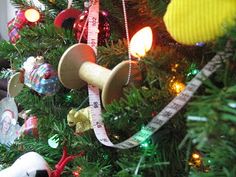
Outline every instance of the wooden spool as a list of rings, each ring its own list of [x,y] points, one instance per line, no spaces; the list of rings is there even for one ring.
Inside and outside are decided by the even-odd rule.
[[[87,83],[97,87],[102,90],[102,102],[104,106],[111,103],[112,101],[120,98],[123,94],[123,88],[128,86],[132,83],[136,84],[141,81],[141,74],[137,62],[131,61],[131,74],[130,83],[127,85],[125,85],[127,81],[129,69],[129,61],[124,61],[119,64],[111,70],[95,64],[96,57],[94,51],[89,45],[85,44],[75,44],[67,49],[62,56],[59,62],[58,71],[58,75],[61,82],[66,88],[73,89],[78,89],[82,87]]]
[[[11,76],[10,80],[8,81],[8,85],[7,87],[9,95],[9,96],[14,97],[16,97],[22,90],[24,86],[24,85],[21,81],[21,77],[22,77],[20,72],[19,72],[15,73],[15,74]]]

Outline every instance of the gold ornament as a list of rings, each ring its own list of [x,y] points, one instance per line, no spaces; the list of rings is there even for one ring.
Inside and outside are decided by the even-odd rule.
[[[176,41],[184,44],[191,45],[195,44],[199,42],[207,42],[215,39],[225,33],[228,27],[235,24],[236,10],[236,0],[172,0],[168,6],[166,13],[164,17],[164,21],[167,28],[167,30],[170,34]]]
[[[79,134],[91,129],[92,128],[91,124],[91,120],[90,109],[89,107],[78,110],[76,109],[71,109],[67,115],[67,121],[69,126],[76,126],[76,133]]]

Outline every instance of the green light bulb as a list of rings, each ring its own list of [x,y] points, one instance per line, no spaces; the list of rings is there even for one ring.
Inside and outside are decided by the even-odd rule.
[[[198,69],[193,69],[191,72],[192,75],[196,75],[199,71]]]

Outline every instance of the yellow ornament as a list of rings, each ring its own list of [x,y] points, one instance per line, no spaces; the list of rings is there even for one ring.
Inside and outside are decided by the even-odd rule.
[[[195,44],[199,42],[207,42],[215,39],[223,34],[227,29],[231,25],[235,24],[236,10],[236,0],[172,0],[168,7],[165,15],[164,20],[167,30],[170,34],[177,42],[189,45]]]
[[[76,126],[76,133],[79,134],[84,132],[92,128],[91,123],[91,118],[90,111],[89,107],[78,110],[74,109],[70,110],[68,114],[67,115],[67,121],[69,126]]]

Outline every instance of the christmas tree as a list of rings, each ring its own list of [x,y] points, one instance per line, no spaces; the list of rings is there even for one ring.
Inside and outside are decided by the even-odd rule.
[[[24,77],[22,89],[14,98],[18,106],[18,110],[26,113],[28,117],[37,116],[37,127],[32,128],[30,133],[24,132],[11,146],[3,144],[0,147],[1,156],[0,163],[3,169],[12,165],[16,159],[27,152],[34,151],[41,155],[53,170],[60,159],[64,148],[71,155],[79,155],[66,165],[61,175],[67,177],[72,176],[89,177],[94,176],[113,177],[144,176],[171,177],[195,176],[204,177],[222,176],[232,177],[236,176],[236,131],[236,76],[235,72],[236,50],[235,0],[216,1],[208,0],[191,1],[183,0],[141,0],[113,1],[109,0],[95,1],[40,0],[40,7],[30,0],[11,0],[12,4],[19,10],[15,18],[8,25],[10,41],[0,41],[0,57],[10,61],[10,70],[1,71],[1,78],[10,78],[15,72]],[[97,138],[94,132],[101,128],[100,121],[96,126],[93,120],[100,106],[98,102],[91,102],[91,96],[87,88],[87,82],[100,88],[102,100],[102,109],[101,116],[108,136],[114,144],[120,143],[131,137],[126,144],[110,147],[101,139]],[[44,85],[30,82],[27,73],[32,60],[39,63],[38,67],[44,66],[52,69],[40,76],[45,80],[55,82],[55,88],[45,89]],[[139,48],[149,39],[146,33],[137,44],[138,49],[132,53],[133,47],[132,37],[136,35],[139,30],[148,26],[154,35],[151,50]],[[100,4],[98,29],[91,31],[98,34],[98,41],[91,42],[92,35],[89,26],[94,25],[90,15],[96,12],[93,8],[96,4]],[[105,88],[112,72],[122,63],[126,63],[126,68],[122,73],[123,80],[117,76],[109,89]],[[26,19],[28,9],[35,10],[36,16],[28,15],[37,18],[32,20]],[[18,118],[18,125],[23,126],[25,120]],[[11,88],[13,95],[20,86]],[[57,79],[57,75],[52,68],[58,72],[60,83]],[[122,88],[118,88],[120,82],[124,82]],[[87,65],[82,64],[86,60],[90,60]],[[92,47],[97,48],[96,56]],[[136,80],[134,74],[138,75]],[[123,93],[121,98],[119,92]]]

